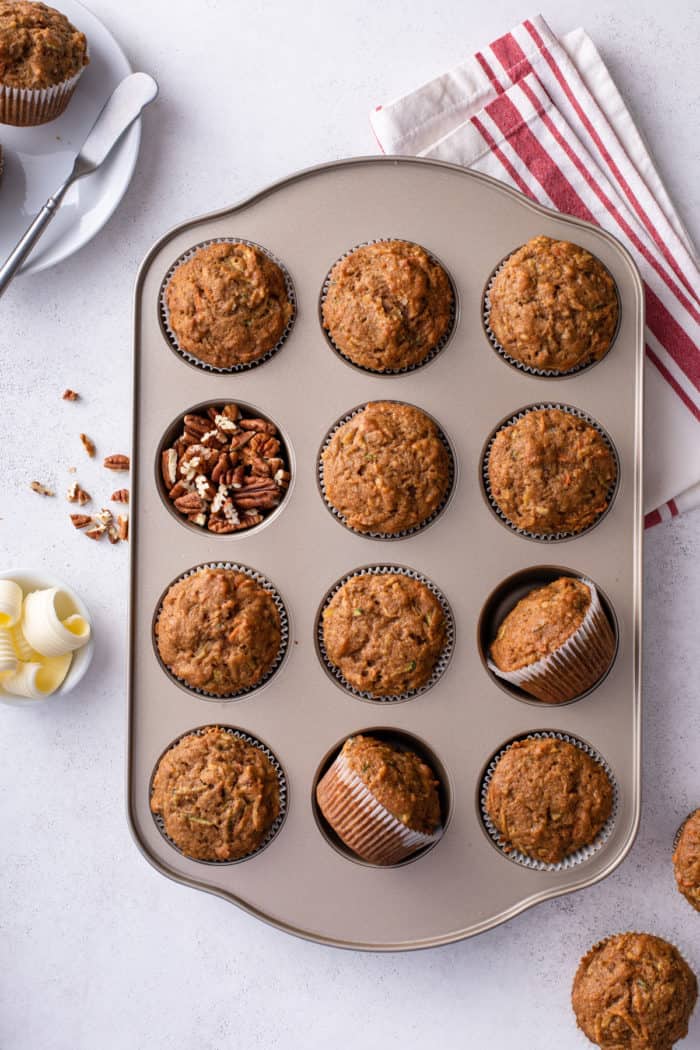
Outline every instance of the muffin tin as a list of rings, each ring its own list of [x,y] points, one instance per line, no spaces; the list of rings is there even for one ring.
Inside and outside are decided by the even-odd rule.
[[[607,233],[539,207],[496,181],[451,165],[411,158],[381,157],[334,163],[293,176],[229,210],[181,224],[157,243],[141,267],[136,292],[129,688],[128,811],[134,838],[149,861],[170,878],[224,897],[278,927],[319,942],[370,950],[398,950],[446,944],[493,927],[538,902],[593,884],[614,870],[630,849],[637,829],[640,805],[643,293],[639,276],[627,252]],[[597,366],[566,378],[543,378],[514,368],[493,352],[482,327],[483,289],[498,261],[537,233],[574,241],[594,253],[612,272],[620,297],[621,319],[614,347]],[[453,657],[432,687],[400,703],[374,703],[337,686],[320,659],[315,633],[318,611],[329,589],[357,568],[400,565],[432,580],[453,610],[455,633]],[[435,417],[453,451],[456,477],[449,502],[430,525],[403,538],[383,541],[348,530],[329,512],[318,488],[318,454],[326,434],[356,407],[374,399],[413,403]],[[281,764],[288,790],[285,821],[265,850],[235,864],[207,864],[184,857],[162,836],[148,805],[154,765],[172,741],[207,724],[221,724],[266,743]],[[324,280],[335,260],[360,242],[393,237],[415,241],[443,262],[455,285],[459,307],[450,341],[428,364],[401,375],[373,375],[350,366],[331,349],[319,322],[318,304]],[[571,405],[600,423],[615,448],[621,470],[610,510],[587,532],[552,545],[503,527],[488,504],[482,481],[482,455],[496,427],[525,408],[546,403]],[[511,577],[527,571],[535,581],[553,571],[590,577],[601,588],[618,631],[618,651],[608,675],[585,697],[563,706],[523,703],[493,680],[483,663],[477,631],[488,599]],[[197,565],[221,562],[240,563],[264,575],[279,592],[288,614],[289,638],[287,657],[269,681],[239,699],[217,700],[185,690],[165,673],[153,646],[153,619],[166,586]],[[511,862],[490,839],[479,808],[483,777],[493,756],[516,738],[539,732],[562,733],[592,748],[612,770],[617,798],[615,817],[598,847],[575,863],[544,871]],[[195,367],[173,353],[160,321],[160,290],[174,263],[196,245],[218,238],[250,239],[281,260],[296,290],[296,317],[282,347],[260,366],[231,376]],[[160,493],[158,453],[167,430],[192,404],[241,402],[280,425],[290,457],[291,484],[282,506],[256,529],[222,536],[189,527],[170,513]],[[432,848],[393,868],[356,863],[322,827],[312,794],[318,778],[348,734],[373,731],[389,739],[414,739],[436,760],[449,810],[444,835]]]

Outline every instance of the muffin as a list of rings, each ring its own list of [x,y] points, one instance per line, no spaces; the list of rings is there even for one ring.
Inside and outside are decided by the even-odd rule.
[[[562,577],[543,587],[535,588],[519,601],[504,619],[491,646],[489,666],[496,675],[544,702],[557,703],[568,701],[592,688],[608,669],[615,652],[615,637],[592,582],[568,577]]]
[[[513,253],[497,273],[488,292],[489,308],[487,323],[502,348],[517,362],[536,370],[561,373],[597,361],[608,352],[616,331],[619,307],[615,284],[607,269],[589,252],[575,244],[538,235]]]
[[[436,841],[441,832],[439,784],[432,769],[414,752],[372,737],[357,735],[347,739],[337,757],[317,785],[316,795],[320,811],[332,829],[357,856],[373,864],[384,865],[397,863],[421,848]]]
[[[700,809],[696,809],[687,819],[681,828],[673,856],[674,873],[679,891],[696,910],[700,912]]]
[[[442,266],[416,244],[400,240],[390,240],[364,245],[352,251],[333,266],[322,307],[323,324],[335,346],[354,363],[364,368],[380,372],[404,369],[421,363],[438,345],[449,330],[454,306],[454,298],[450,282]]]
[[[411,405],[393,402],[371,402],[336,430],[322,454],[323,484],[326,498],[344,519],[345,524],[356,531],[396,535],[421,525],[438,510],[448,494],[451,479],[449,454],[434,422],[422,411]]]
[[[323,643],[329,660],[351,687],[376,697],[396,696],[419,689],[430,680],[445,644],[446,636],[445,615],[438,600],[425,583],[402,574],[365,574],[350,577],[339,589],[323,612],[322,623]]]
[[[575,414],[558,408],[533,409],[501,429],[493,441],[488,457],[487,471],[490,496],[504,516],[517,528],[544,535],[563,533],[578,533],[591,526],[604,512],[610,503],[611,489],[617,477],[615,457],[607,442],[596,428]]]
[[[697,979],[677,949],[661,938],[650,934],[629,932],[611,936],[594,946],[580,962],[572,987],[572,1004],[578,1025],[589,1039],[603,1050],[669,1050],[687,1035],[689,1021],[697,999]]]
[[[264,355],[279,343],[293,315],[293,307],[288,295],[283,270],[259,247],[241,242],[220,242],[202,247],[177,267],[167,285],[165,296],[169,326],[180,348],[202,362],[220,369],[250,364]]]
[[[185,735],[161,757],[154,777],[150,805],[151,811],[161,818],[166,835],[190,858],[207,861],[233,861],[251,854],[263,844],[280,812],[280,792],[277,772],[261,748],[217,726],[209,726],[202,731]]]
[[[172,585],[165,596],[155,626],[157,646],[161,660],[171,673],[190,687],[219,696],[225,696],[252,689],[265,678],[279,655],[281,643],[280,615],[271,594],[247,574],[226,568],[207,568],[187,576]]]
[[[67,107],[81,73],[89,61],[86,36],[73,26],[63,14],[43,3],[26,0],[0,0],[0,123],[22,126],[43,124],[58,117]]]
[[[558,864],[567,857],[592,844],[611,815],[613,804],[613,787],[604,769],[582,749],[569,742],[552,737],[538,738],[531,737],[514,742],[498,759],[489,782],[485,802],[486,813],[504,841],[506,852],[516,850],[528,857],[547,864]]]

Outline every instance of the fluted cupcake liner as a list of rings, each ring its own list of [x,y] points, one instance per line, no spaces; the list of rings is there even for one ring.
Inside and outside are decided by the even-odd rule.
[[[57,85],[41,89],[11,87],[6,85],[0,85],[0,123],[22,127],[35,126],[50,122],[60,116],[67,106],[73,94],[85,67],[70,78]]]

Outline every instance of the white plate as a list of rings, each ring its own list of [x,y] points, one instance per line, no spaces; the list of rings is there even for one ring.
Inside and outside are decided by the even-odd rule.
[[[69,173],[74,159],[102,107],[115,87],[132,69],[120,46],[101,22],[77,0],[60,0],[59,9],[87,36],[90,61],[65,112],[56,120],[37,127],[21,128],[0,124],[0,141],[4,154],[4,171],[0,184],[0,261],[4,260],[48,198]],[[37,272],[60,262],[87,243],[110,218],[128,187],[138,156],[141,128],[139,119],[98,171],[78,181],[68,192],[57,214],[20,272]]]

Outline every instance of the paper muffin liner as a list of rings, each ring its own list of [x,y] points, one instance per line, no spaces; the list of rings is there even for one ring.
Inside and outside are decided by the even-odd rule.
[[[522,735],[505,746],[491,759],[482,780],[479,795],[481,820],[491,840],[500,853],[509,860],[523,867],[538,871],[559,872],[570,869],[588,860],[601,849],[613,831],[619,807],[619,789],[611,768],[605,759],[591,746],[574,736],[556,731],[540,731]],[[526,740],[539,740],[548,738],[568,742],[583,751],[601,767],[610,781],[613,791],[613,799],[610,815],[593,842],[566,856],[562,861],[555,863],[543,862],[509,846],[507,841],[493,823],[487,811],[486,802],[489,785],[499,761],[514,744]]]
[[[375,565],[369,567],[355,570],[341,578],[327,593],[318,612],[316,624],[316,643],[318,655],[325,669],[332,679],[346,691],[359,699],[377,703],[394,703],[409,700],[422,695],[434,687],[445,671],[452,657],[455,641],[455,625],[451,606],[442,592],[430,579],[417,571],[400,566],[388,565]],[[323,613],[339,590],[351,579],[367,575],[401,575],[419,582],[426,586],[438,601],[445,617],[445,643],[429,679],[423,686],[397,694],[378,696],[368,691],[360,690],[350,684],[336,665],[330,660],[325,647],[323,635]]]
[[[497,677],[514,685],[545,703],[555,704],[568,702],[591,690],[607,672],[611,665],[615,653],[616,639],[600,600],[596,587],[587,577],[580,580],[590,589],[590,603],[582,623],[566,641],[552,653],[521,669],[511,672],[501,671],[489,657],[486,664]]]
[[[402,238],[390,238],[386,237],[367,240],[355,245],[337,258],[329,269],[323,282],[319,298],[319,320],[324,337],[331,348],[341,359],[354,368],[371,375],[380,376],[396,376],[408,374],[424,367],[435,359],[446,346],[453,335],[457,318],[457,296],[455,284],[449,272],[440,259],[422,245]],[[420,361],[404,367],[395,369],[374,369],[356,362],[337,345],[323,322],[323,308],[327,295],[332,271],[341,262],[362,247],[380,243],[389,243],[398,239],[421,248],[425,251],[431,261],[441,267],[447,277],[452,295],[452,302],[449,322],[445,333]]]
[[[162,283],[159,298],[159,312],[162,330],[170,346],[179,356],[190,364],[206,372],[221,375],[232,375],[252,370],[267,362],[281,349],[291,333],[297,314],[297,304],[295,288],[290,273],[284,264],[269,250],[256,242],[244,238],[226,237],[218,237],[199,242],[177,258],[168,270]],[[292,308],[292,314],[280,338],[275,345],[253,360],[223,368],[212,365],[202,360],[180,346],[177,337],[170,325],[170,318],[167,302],[167,289],[175,273],[180,266],[191,259],[201,249],[218,243],[231,244],[242,244],[258,249],[280,268],[283,275],[287,296]]]
[[[490,326],[490,317],[491,307],[490,294],[495,279],[515,252],[524,246],[520,245],[501,260],[492,272],[485,287],[482,299],[482,322],[485,334],[492,347],[509,365],[529,375],[545,378],[565,378],[574,376],[593,367],[606,357],[613,347],[619,331],[621,318],[621,306],[619,292],[615,281],[611,273],[596,256],[596,260],[606,269],[613,281],[618,307],[617,323],[608,347],[602,357],[592,361],[584,361],[567,370],[545,369],[538,369],[519,360],[508,353],[500,342]]]
[[[281,596],[270,580],[261,573],[247,566],[236,563],[219,561],[200,564],[183,573],[169,583],[159,600],[153,623],[152,638],[155,655],[161,667],[170,678],[189,692],[208,700],[229,701],[238,700],[259,690],[277,673],[287,653],[289,645],[289,626],[287,610]],[[269,593],[273,600],[280,619],[280,646],[274,660],[266,672],[255,684],[232,693],[216,694],[193,686],[173,672],[163,661],[158,650],[156,628],[161,612],[164,599],[171,588],[177,583],[206,569],[223,569],[238,572],[251,578]]]
[[[397,864],[416,852],[437,842],[441,836],[443,829],[439,828],[431,835],[414,830],[406,826],[377,801],[358,775],[352,771],[341,752],[317,784],[317,799],[320,810],[326,821],[348,848],[368,863],[385,866]]]
[[[41,89],[22,88],[0,85],[0,123],[22,127],[41,125],[57,118],[67,107],[85,67],[60,84]]]
[[[499,520],[517,534],[526,538],[546,543],[557,542],[585,535],[594,528],[598,526],[611,509],[619,486],[620,470],[620,459],[616,448],[607,432],[594,418],[584,411],[575,407],[560,403],[549,402],[530,405],[513,415],[495,429],[488,441],[482,456],[481,479],[484,492],[490,507]],[[518,422],[534,411],[555,409],[577,417],[585,421],[600,434],[612,455],[615,465],[615,477],[607,493],[607,505],[598,517],[587,527],[578,531],[563,531],[555,533],[540,533],[522,528],[509,519],[500,507],[492,493],[488,469],[490,455],[495,439],[499,433]]]
[[[258,739],[242,731],[229,726],[213,724],[218,728],[250,745],[254,746],[264,754],[272,766],[277,777],[279,792],[279,813],[260,845],[245,856],[229,860],[206,860],[191,857],[180,848],[167,834],[162,816],[151,811],[156,826],[167,843],[182,856],[196,863],[212,866],[226,866],[245,862],[260,853],[269,845],[279,832],[286,817],[288,805],[288,791],[286,775],[280,763],[272,751]],[[170,744],[159,758],[154,767],[149,784],[149,802],[153,792],[153,783],[157,769],[165,754],[186,737],[193,735],[202,735],[206,729],[212,728],[212,724],[194,729],[182,734]]]
[[[382,540],[399,540],[414,535],[428,527],[443,513],[451,498],[455,487],[456,471],[454,451],[449,440],[438,422],[425,409],[419,408],[437,427],[437,435],[448,454],[448,482],[444,496],[438,507],[423,521],[409,528],[396,533],[364,532],[349,525],[345,518],[331,502],[328,497],[325,489],[323,455],[337,430],[365,409],[372,402],[368,401],[354,408],[335,423],[325,435],[317,457],[317,478],[319,489],[325,505],[334,518],[350,532],[361,537]],[[395,399],[379,398],[375,400],[399,404],[410,404]]]

